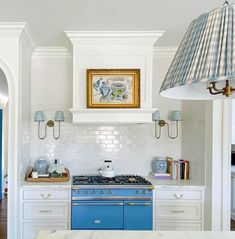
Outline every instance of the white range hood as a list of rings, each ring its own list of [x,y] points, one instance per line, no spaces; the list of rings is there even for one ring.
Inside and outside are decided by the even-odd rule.
[[[159,31],[117,31],[113,32],[95,31],[65,31],[72,44],[73,58],[73,108],[70,109],[73,115],[73,123],[93,123],[97,124],[102,123],[152,123],[152,113],[158,109],[152,107],[152,84],[153,62],[153,46],[162,35],[165,32]],[[87,109],[87,88],[86,69],[132,69],[140,69],[141,74],[140,87],[140,108],[136,109]]]

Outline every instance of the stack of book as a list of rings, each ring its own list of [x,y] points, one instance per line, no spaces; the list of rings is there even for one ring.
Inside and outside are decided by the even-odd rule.
[[[190,161],[181,159],[179,160],[173,160],[172,158],[168,157],[167,158],[167,171],[172,177],[172,179],[187,180],[189,179],[189,162]]]
[[[167,164],[167,172],[164,174],[159,174],[155,172],[152,172],[150,173],[151,177],[155,178],[156,179],[163,180],[167,179],[167,180],[171,179],[176,180],[188,180],[189,178],[189,162],[190,161],[181,159],[179,160],[173,160],[173,158],[167,157],[166,156]]]
[[[163,180],[168,179],[172,179],[172,177],[170,173],[160,174],[153,172],[151,172],[151,176],[156,179]]]

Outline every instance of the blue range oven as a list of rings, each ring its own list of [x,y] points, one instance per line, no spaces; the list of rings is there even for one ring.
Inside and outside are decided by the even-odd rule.
[[[71,229],[76,230],[76,229],[83,230],[92,230],[90,229],[100,230],[152,230],[153,220],[152,190],[153,188],[151,184],[145,187],[143,185],[134,187],[116,186],[109,187],[105,186],[97,188],[97,186],[93,187],[92,186],[80,187],[77,186],[72,188],[72,208],[71,212],[72,216],[71,225]]]

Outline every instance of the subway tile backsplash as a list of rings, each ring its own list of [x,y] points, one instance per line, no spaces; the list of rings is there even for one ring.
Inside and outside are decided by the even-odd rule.
[[[52,129],[48,128],[47,138],[43,140],[38,139],[37,134],[37,124],[33,122],[31,133],[31,159],[30,164],[33,165],[35,160],[39,157],[47,157],[52,163],[55,158],[61,159],[64,164],[70,171],[72,175],[77,174],[94,174],[98,173],[97,169],[101,166],[102,161],[105,159],[110,159],[114,160],[115,174],[135,174],[148,175],[151,169],[151,161],[156,156],[171,156],[178,159],[181,155],[181,137],[175,140],[168,139],[163,129],[161,140],[156,140],[154,136],[154,124],[138,124],[116,125],[75,125],[66,122],[61,124],[61,138],[58,140],[54,140],[52,136]]]

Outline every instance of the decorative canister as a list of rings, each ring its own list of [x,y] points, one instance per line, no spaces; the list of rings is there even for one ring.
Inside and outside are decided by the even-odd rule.
[[[41,157],[37,159],[35,163],[35,171],[39,172],[37,173],[40,174],[46,174],[48,169],[48,162],[45,158]]]
[[[165,159],[161,157],[155,157],[155,158],[152,162],[152,168],[153,172],[154,172],[158,174],[165,174],[167,171],[167,163],[166,159]]]

